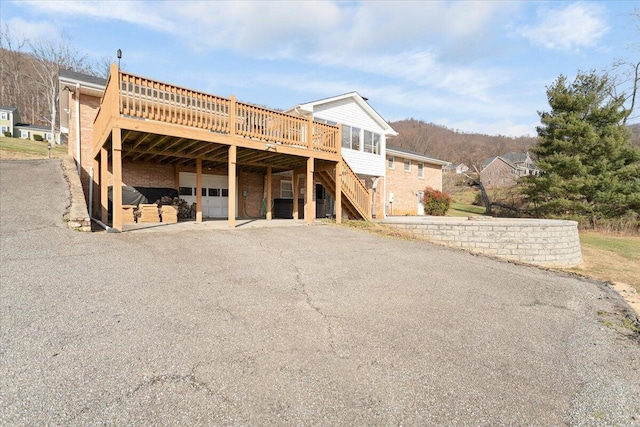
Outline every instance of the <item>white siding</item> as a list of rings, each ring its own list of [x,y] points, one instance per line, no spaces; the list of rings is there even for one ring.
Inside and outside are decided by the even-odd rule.
[[[380,147],[381,153],[377,154],[368,153],[342,148],[342,154],[345,160],[356,173],[377,176],[384,176],[385,172],[385,151],[386,143],[384,133],[384,129],[364,110],[351,98],[347,98],[321,105],[315,106],[314,113],[314,117],[332,121],[346,125],[356,127],[361,129],[361,150],[363,149],[362,130],[372,131],[381,135]]]

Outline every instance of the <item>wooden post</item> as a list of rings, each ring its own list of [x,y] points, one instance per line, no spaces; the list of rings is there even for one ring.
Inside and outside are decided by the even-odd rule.
[[[268,165],[267,169],[266,192],[266,220],[272,220],[272,190],[271,192],[272,184],[272,167]]]
[[[299,216],[298,208],[299,188],[299,180],[297,171],[294,169],[292,172],[292,176],[293,198],[293,206],[292,215],[293,219],[297,220]]]
[[[113,228],[119,231],[122,231],[123,223],[122,200],[122,153],[121,128],[113,128],[112,133],[112,150],[113,184],[113,200],[112,204],[113,208],[112,218],[113,218],[112,224]]]
[[[103,145],[100,150],[100,207],[101,205],[100,214],[100,218],[103,223],[107,225],[108,219],[108,153],[106,148]]]
[[[203,182],[202,173],[202,159],[197,157],[196,162],[196,222],[202,222],[203,218],[202,207],[202,186]]]
[[[236,144],[229,147],[228,158],[228,223],[231,228],[235,228],[236,212],[236,200],[237,196],[236,179],[236,170],[237,148]]]
[[[228,116],[229,120],[229,133],[231,136],[235,136],[236,132],[236,113],[237,109],[236,104],[236,99],[234,95],[230,95],[229,112]]]
[[[245,178],[243,174],[242,168],[236,164],[236,172],[238,179],[237,197],[238,199],[238,208],[237,217],[242,217],[242,216],[246,209],[244,205],[245,201],[243,195],[245,187]]]
[[[339,160],[336,165],[335,174],[335,205],[336,223],[341,225],[342,219],[342,164]]]
[[[309,150],[313,150],[313,118],[311,114],[309,117],[308,115],[307,132],[307,136],[308,148]]]
[[[178,197],[179,195],[179,189],[180,185],[179,174],[179,166],[176,164],[174,168],[174,182],[175,188],[178,192]]]
[[[314,178],[314,158],[310,156],[307,160],[307,168],[305,198],[305,219],[308,224],[310,224],[314,221],[315,217],[315,207],[313,198]]]

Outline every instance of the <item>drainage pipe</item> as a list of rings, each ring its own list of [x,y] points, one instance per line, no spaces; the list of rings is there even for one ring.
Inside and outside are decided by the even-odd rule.
[[[98,224],[98,225],[102,227],[109,233],[119,233],[119,231],[117,229],[110,227],[99,220],[95,218],[91,217],[91,220]]]

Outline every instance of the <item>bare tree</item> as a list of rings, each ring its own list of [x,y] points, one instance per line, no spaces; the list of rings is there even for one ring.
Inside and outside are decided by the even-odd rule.
[[[19,37],[13,35],[6,24],[0,28],[0,48],[3,52],[0,56],[0,93],[0,104],[8,106],[17,106],[25,91],[22,76],[22,70],[25,64],[23,50],[27,43],[26,39]]]
[[[93,69],[86,56],[81,54],[74,48],[73,48],[69,39],[63,36],[60,40],[50,39],[39,39],[28,43],[31,50],[31,55],[35,60],[33,64],[33,68],[36,78],[36,82],[39,87],[48,107],[48,116],[41,119],[50,124],[52,137],[55,133],[57,113],[58,97],[58,77],[60,69],[70,69],[78,72],[91,73]]]

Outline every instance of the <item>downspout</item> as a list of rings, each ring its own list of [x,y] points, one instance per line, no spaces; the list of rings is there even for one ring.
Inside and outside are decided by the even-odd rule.
[[[79,93],[80,88],[80,84],[76,82],[76,89],[75,94],[76,100],[76,148],[77,160],[78,174],[81,178],[81,137],[80,132],[81,134],[80,121],[80,102],[79,98],[80,92]]]
[[[93,179],[94,171],[93,167],[90,167],[89,176],[90,176],[89,181],[89,195],[88,212],[90,219],[92,216],[93,196],[93,187],[94,187],[93,183]]]

